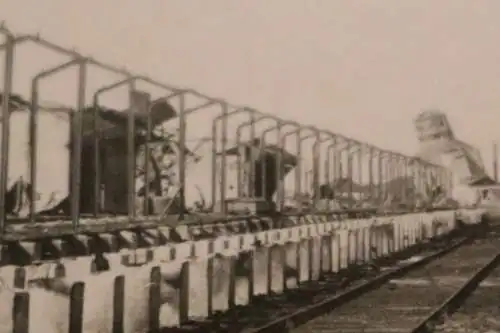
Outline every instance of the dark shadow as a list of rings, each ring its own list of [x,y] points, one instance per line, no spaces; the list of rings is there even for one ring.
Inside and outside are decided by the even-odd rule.
[[[255,172],[255,179],[253,186],[255,192],[255,196],[259,198],[263,198],[269,203],[273,202],[273,196],[277,190],[278,176],[281,182],[285,177],[297,164],[297,157],[284,149],[272,144],[263,144],[263,151],[260,151],[261,145],[260,139],[256,139],[252,142],[242,143],[244,153],[243,160],[244,168],[248,170],[251,162],[251,149],[256,157],[253,163],[253,169]],[[228,156],[240,155],[240,147],[235,146],[225,151]],[[250,182],[245,183],[249,193]],[[278,159],[282,161],[278,166]],[[279,175],[281,169],[281,178]]]

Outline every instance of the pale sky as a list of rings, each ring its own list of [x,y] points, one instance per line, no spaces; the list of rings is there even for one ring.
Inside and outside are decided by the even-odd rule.
[[[159,80],[183,87],[191,87],[212,96],[223,97],[234,103],[252,106],[260,110],[341,133],[390,149],[412,154],[416,152],[416,137],[412,124],[413,117],[424,108],[439,108],[447,113],[458,137],[481,149],[488,171],[491,164],[491,140],[500,140],[497,127],[500,122],[500,0],[440,0],[210,0],[95,0],[79,1],[57,0],[0,0],[0,16],[14,32],[25,33],[39,32],[46,38],[63,45],[72,46],[103,61],[125,66],[133,72],[146,73]],[[61,58],[45,59],[49,53],[27,47],[20,53],[15,84],[16,90],[24,94],[28,93],[28,68],[40,68]],[[66,78],[55,82],[42,98],[64,102],[75,93],[74,83]],[[209,129],[209,123],[197,122],[196,126],[203,126],[205,131]],[[189,127],[190,132],[198,131],[197,127]]]

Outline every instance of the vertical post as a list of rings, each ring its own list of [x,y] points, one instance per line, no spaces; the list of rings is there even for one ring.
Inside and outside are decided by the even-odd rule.
[[[0,234],[3,234],[5,230],[6,216],[6,210],[5,203],[8,180],[9,156],[10,123],[10,104],[9,102],[12,89],[13,79],[14,47],[15,47],[14,36],[6,33],[6,43],[4,69],[3,94],[2,103],[2,135],[1,152],[0,187]]]
[[[101,192],[101,165],[100,130],[100,116],[99,109],[98,96],[96,92],[93,99],[93,147],[94,183],[94,199],[93,212],[96,218],[100,212],[102,207]]]
[[[179,220],[184,220],[185,210],[185,186],[186,174],[185,165],[186,143],[186,126],[185,103],[185,95],[180,95],[179,120],[179,142],[178,163],[179,185],[179,201],[180,209]]]
[[[262,177],[260,184],[263,194],[267,192],[268,183],[266,171],[268,166],[267,163],[267,159],[263,158],[261,162],[260,168]],[[257,155],[260,156],[264,156],[264,155],[266,151],[266,139],[264,134],[262,134],[260,139],[258,152]],[[278,180],[280,176],[281,178],[280,168],[277,167],[281,162],[281,154],[278,154],[277,158],[276,168],[277,178]],[[280,183],[278,182],[275,184],[277,185]],[[266,133],[266,131],[263,132]],[[278,189],[278,187],[275,188]]]
[[[402,200],[403,199],[405,190],[405,180],[403,170],[403,161],[401,156],[400,155],[396,155],[395,157],[396,177],[400,183],[397,190],[400,194]]]
[[[78,74],[77,110],[72,118],[73,122],[72,138],[71,177],[70,187],[71,189],[71,214],[73,230],[76,232],[79,224],[80,206],[80,201],[81,197],[80,193],[81,183],[81,162],[82,156],[83,114],[85,108],[86,98],[87,65],[86,59],[82,59],[79,65]]]
[[[393,165],[394,163],[394,168],[393,179],[395,180],[394,185],[394,193],[398,195],[397,196],[398,203],[400,203],[402,199],[402,191],[404,190],[403,186],[404,182],[402,182],[401,160],[399,155],[395,154],[393,157],[394,160]]]
[[[237,139],[236,148],[237,152],[236,153],[236,180],[236,187],[237,185],[236,192],[237,192],[236,196],[239,198],[243,197],[248,190],[249,189],[243,190],[244,185],[244,181],[245,173],[247,170],[246,166],[242,162],[246,156],[246,147],[240,144]]]
[[[323,166],[324,164],[324,184],[327,184],[325,185],[330,186],[330,172],[331,174],[330,167],[330,154],[327,152],[325,160]]]
[[[330,195],[328,199],[328,209],[330,209],[334,199],[336,195],[335,190],[336,192],[335,185],[335,181],[337,177],[337,170],[336,168],[337,158],[336,158],[334,148],[338,143],[338,139],[336,135],[330,132],[332,142],[327,148],[327,156],[326,160],[327,162],[326,166],[327,172],[327,179],[328,191],[331,191]],[[331,164],[333,160],[333,165]],[[333,149],[334,153],[332,154]]]
[[[378,155],[377,164],[378,165],[377,170],[378,175],[377,176],[378,193],[377,194],[377,201],[379,205],[382,205],[384,199],[383,198],[385,192],[384,177],[384,171],[383,158],[384,156],[382,151],[378,151]]]
[[[319,178],[315,196],[317,196],[319,201],[321,195],[321,185],[329,187],[331,186],[329,178],[330,178],[330,172],[329,167],[330,159],[330,155],[328,151],[329,147],[327,147],[327,153],[325,154],[325,158],[323,162],[323,166],[324,168],[322,176],[323,177],[319,176]],[[333,137],[331,133],[324,131],[326,132],[321,132],[327,135],[327,137],[321,140],[321,143],[328,142],[335,142],[335,138]],[[326,197],[322,198],[328,201],[327,207],[321,209],[325,210],[329,210],[329,206],[330,202],[329,196],[324,193]],[[318,168],[320,168],[321,160],[321,148],[319,154]]]
[[[145,102],[144,108],[147,110],[146,121],[147,121],[146,128],[145,141],[144,148],[145,152],[144,157],[144,169],[145,173],[144,177],[145,179],[144,190],[143,213],[145,215],[149,215],[150,211],[149,201],[150,193],[150,160],[150,153],[149,144],[151,140],[151,133],[153,129],[152,126],[152,121],[151,117],[153,104],[150,102],[149,93]]]
[[[282,174],[286,168],[282,167],[283,161],[283,151],[281,148],[278,153],[276,167],[276,174],[277,174],[275,187],[276,195],[276,208],[279,212],[283,210],[285,200],[284,185],[284,180],[282,180],[283,176]],[[281,135],[281,130],[283,125],[281,120],[277,120],[277,124],[275,127],[277,132],[276,137],[277,143],[281,142],[280,141]],[[263,177],[266,173],[265,170],[262,170]],[[264,134],[262,140],[265,144],[265,139]],[[264,158],[263,169],[266,162]]]
[[[301,134],[302,130],[300,127],[297,131],[296,138],[297,163],[295,170],[295,186],[296,200],[300,200],[302,193],[302,145]],[[300,202],[299,207],[299,211],[302,211],[302,202]]]
[[[416,206],[416,202],[418,190],[418,185],[416,167],[416,162],[412,157],[411,159],[410,157],[408,166],[409,168],[409,173],[411,177],[412,180],[411,185],[411,191],[410,202],[412,210],[414,210]]]
[[[408,161],[406,157],[402,156],[400,160],[401,166],[402,185],[402,199],[405,206],[406,208],[407,204],[409,187],[408,182]]]
[[[216,209],[215,205],[219,197],[220,200],[219,205],[219,211],[223,213],[225,212],[226,173],[226,163],[227,135],[227,119],[229,115],[227,103],[221,103],[221,114],[213,120],[212,125],[212,199],[212,203],[213,209]],[[221,143],[222,145],[220,153],[221,154],[220,161],[220,173],[217,172],[217,157],[219,153],[218,148],[218,143],[219,135],[221,135]],[[218,125],[219,120],[222,122],[220,130]],[[239,177],[238,180],[238,192],[240,191],[239,182]],[[220,191],[217,193],[218,186],[220,186]],[[218,183],[218,174],[221,180]],[[219,192],[220,197],[216,196]],[[232,112],[237,112],[240,110],[236,110]],[[240,175],[238,171],[238,178]]]
[[[219,152],[219,146],[218,142],[219,138],[219,129],[217,125],[217,119],[216,117],[212,123],[212,166],[211,171],[212,173],[211,178],[212,186],[211,190],[212,202],[212,210],[217,210],[216,205],[219,198],[222,203],[219,208],[219,210],[222,210],[224,206],[223,200],[216,195],[219,193],[222,191],[222,184],[221,186],[222,179],[221,174],[216,171],[221,169],[226,166],[222,166],[222,162],[220,162],[220,166],[221,167],[217,168],[217,164]]]
[[[348,148],[346,149],[347,159],[347,178],[346,176],[349,185],[348,194],[348,204],[349,208],[353,208],[353,158],[351,150],[353,146],[352,142],[348,142]]]
[[[251,185],[252,181],[254,181],[252,175],[254,172],[252,165],[253,163],[252,143],[250,143],[249,147],[241,143],[241,133],[243,126],[239,125],[236,131],[236,147],[238,151],[237,156],[237,197],[251,197],[251,193],[253,193]],[[233,114],[241,112],[248,112],[250,120],[244,124],[248,125],[252,125],[255,120],[255,111],[245,108],[241,108],[230,113]],[[226,125],[223,124],[223,129],[224,135],[228,134],[227,133],[227,122]],[[243,187],[246,180],[247,189],[244,192]],[[256,134],[255,133],[251,131],[251,136]],[[248,157],[250,157],[250,161],[246,161]],[[248,172],[247,176],[244,172]],[[246,175],[248,179],[244,179]]]
[[[30,329],[29,324],[30,320],[29,316],[30,310],[30,293],[27,291],[20,291],[22,292],[17,292],[13,295],[12,316],[12,333],[29,333]]]
[[[319,191],[320,174],[320,147],[321,141],[320,132],[316,130],[315,137],[316,139],[313,145],[313,163],[312,186],[312,206],[315,210],[318,206],[318,196],[316,195]]]
[[[38,98],[39,100],[38,91],[38,82],[34,81],[32,85],[31,100],[31,108],[29,130],[29,147],[30,179],[31,186],[29,208],[29,219],[30,223],[35,223],[35,213],[36,209],[35,202],[37,195],[36,189],[37,181],[36,177],[37,159],[37,133],[38,125],[37,127],[38,115]]]
[[[386,190],[385,201],[393,195],[394,185],[393,179],[394,175],[394,157],[391,152],[387,152],[386,165],[386,170],[385,181],[387,185],[386,186]]]
[[[280,128],[285,125],[292,125],[296,127],[292,130],[282,134],[278,131],[278,145],[280,150],[284,150],[286,142],[286,138],[292,135],[296,135],[297,140],[296,141],[297,148],[300,148],[300,135],[301,128],[297,123],[293,122],[284,122],[283,120],[279,120]],[[284,207],[284,199],[285,195],[284,182],[279,182],[278,190],[279,196],[281,200],[278,200],[279,204],[279,211],[282,211]],[[297,162],[295,168],[295,191],[294,195],[296,200],[298,197],[298,185],[300,188],[300,184],[297,184],[297,179],[300,180],[300,176],[296,175],[298,174],[300,169],[300,159],[297,154]],[[301,212],[302,208],[300,204],[298,210]],[[282,177],[280,173],[278,180]]]
[[[225,204],[227,176],[226,171],[227,173],[227,160],[226,156],[227,142],[227,121],[228,107],[225,102],[222,106],[222,129],[223,127],[221,142],[222,147],[221,148],[221,157],[220,180],[220,212],[225,213],[226,204]],[[211,204],[215,205],[215,201]]]
[[[388,152],[387,161],[387,172],[386,177],[387,175],[386,182],[388,183],[387,190],[386,200],[392,197],[391,204],[392,205],[394,198],[394,190],[395,184],[394,180],[395,172],[395,163],[394,156],[392,152]]]
[[[144,166],[143,168],[145,173],[144,176],[143,214],[147,215],[150,208],[149,206],[150,188],[150,166],[151,158],[150,151],[148,144],[151,140],[151,134],[153,129],[153,125],[151,117],[151,113],[154,103],[151,103],[151,97],[149,93],[136,90],[130,92],[130,99],[131,103],[130,107],[133,111],[134,117],[141,115],[146,115],[146,131],[144,139]],[[134,169],[136,161],[135,159],[137,152],[134,151]],[[134,150],[136,147],[136,143],[134,140]],[[137,189],[134,188],[134,194]],[[135,131],[134,136],[135,138]],[[135,194],[134,199],[135,201]]]
[[[364,179],[363,178],[363,157],[365,153],[363,147],[359,147],[357,158],[358,177],[358,182],[361,186],[362,184]]]
[[[134,177],[136,165],[135,162],[135,122],[136,106],[134,102],[135,82],[132,80],[129,84],[129,105],[127,117],[127,210],[129,219],[133,219],[136,217],[135,200],[135,184]]]
[[[368,172],[368,176],[369,192],[369,196],[370,200],[373,200],[374,192],[374,181],[373,168],[374,150],[371,146],[369,149]]]
[[[334,167],[335,181],[336,181],[343,178],[344,177],[343,162],[343,156],[342,151],[336,150],[334,152]]]
[[[250,134],[249,153],[250,157],[249,172],[248,196],[253,198],[256,195],[255,190],[256,190],[254,185],[256,177],[255,172],[256,174],[255,166],[255,162],[257,158],[255,152],[254,145],[254,141],[256,133],[255,126],[255,112],[251,112],[250,115]]]
[[[222,179],[221,174],[217,172],[226,166],[223,166],[221,161],[220,164],[221,164],[219,168],[217,168],[218,157],[219,151],[218,145],[219,133],[219,129],[217,123],[218,118],[215,118],[212,124],[212,143],[211,178],[211,195],[212,209],[217,211],[216,205],[218,200],[220,200],[220,206],[218,210],[221,212],[224,206],[223,199],[218,197],[216,193],[221,193],[222,189]],[[222,151],[219,153],[222,154]],[[221,116],[224,117],[224,115]],[[220,191],[217,190],[220,189]]]
[[[68,332],[81,333],[83,332],[84,301],[85,290],[85,286],[84,282],[77,282],[72,285],[70,290],[69,301],[69,325]]]

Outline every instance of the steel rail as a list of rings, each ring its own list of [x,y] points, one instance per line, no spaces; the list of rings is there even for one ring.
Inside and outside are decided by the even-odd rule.
[[[460,308],[460,307],[474,291],[478,288],[480,283],[487,278],[492,271],[500,265],[500,251],[487,263],[482,267],[470,278],[452,295],[434,310],[411,330],[411,333],[433,333],[436,325],[440,323],[444,322],[445,318],[451,315]]]
[[[348,289],[336,295],[327,298],[319,302],[302,308],[290,314],[281,317],[259,327],[244,331],[244,333],[259,333],[290,332],[292,329],[302,325],[313,319],[369,292],[376,289],[391,280],[405,275],[411,271],[423,266],[447,254],[472,241],[475,236],[469,236],[460,239],[452,244],[444,248],[429,255],[395,269],[391,269],[384,273],[357,286]]]

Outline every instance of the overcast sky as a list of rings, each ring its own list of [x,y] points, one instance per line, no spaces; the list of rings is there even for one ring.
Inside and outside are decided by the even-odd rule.
[[[491,163],[491,140],[500,138],[497,127],[500,122],[500,0],[350,0],[236,0],[93,0],[79,1],[57,0],[0,0],[0,15],[15,32],[39,32],[46,38],[67,46],[73,46],[84,53],[179,86],[191,87],[210,95],[223,97],[237,104],[245,104],[267,112],[349,135],[386,148],[408,153],[416,152],[416,138],[411,120],[423,109],[438,108],[447,113],[458,137],[480,148],[488,168]],[[34,68],[40,68],[61,59],[39,49],[23,47],[19,57],[15,86],[17,91],[27,94],[29,80]],[[63,102],[75,93],[74,83],[66,78],[55,81],[41,98]],[[189,127],[192,133],[198,125],[208,130],[208,124],[199,122]]]

